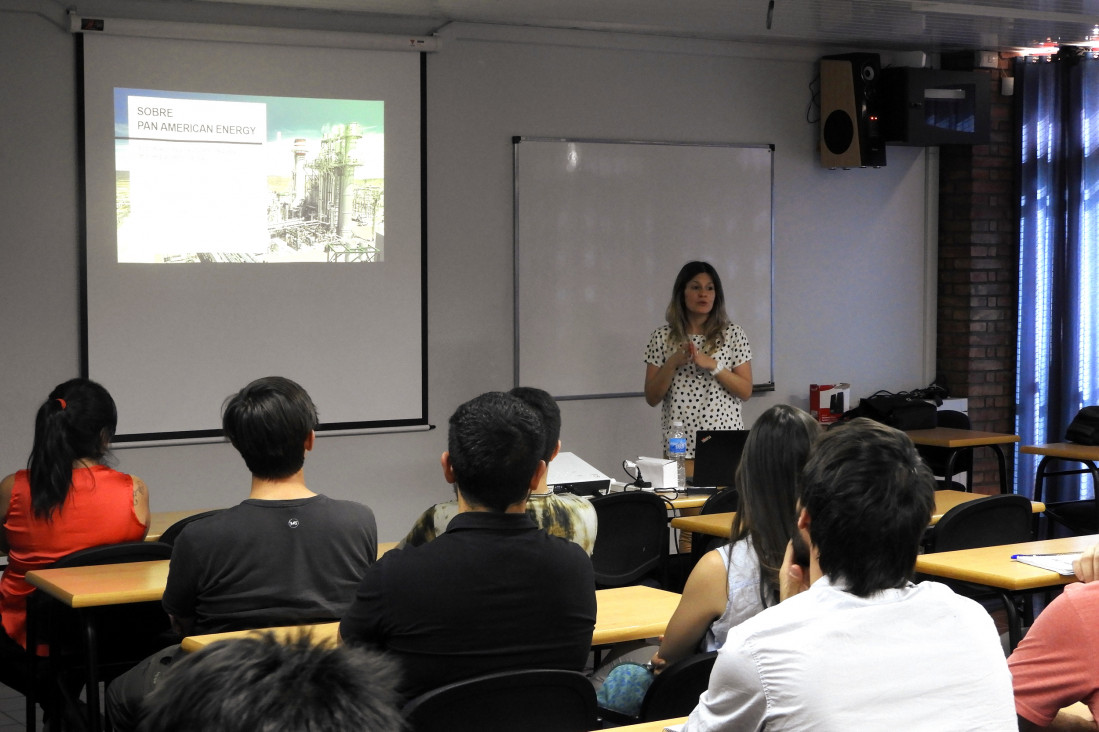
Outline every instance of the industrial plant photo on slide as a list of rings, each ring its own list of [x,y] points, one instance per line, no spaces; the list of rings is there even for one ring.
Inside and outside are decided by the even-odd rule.
[[[384,102],[380,100],[342,100],[255,96],[114,88],[117,243],[118,263],[254,262],[380,262],[384,260]]]

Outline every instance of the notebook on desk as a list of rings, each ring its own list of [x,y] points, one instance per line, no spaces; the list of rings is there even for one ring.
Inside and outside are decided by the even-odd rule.
[[[735,475],[749,430],[699,430],[696,434],[694,471],[691,485],[701,487],[733,486],[735,482]]]

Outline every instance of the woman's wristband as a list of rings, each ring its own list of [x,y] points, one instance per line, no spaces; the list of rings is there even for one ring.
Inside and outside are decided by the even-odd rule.
[[[712,376],[716,378],[720,372],[724,370],[724,366],[719,362],[710,372]]]

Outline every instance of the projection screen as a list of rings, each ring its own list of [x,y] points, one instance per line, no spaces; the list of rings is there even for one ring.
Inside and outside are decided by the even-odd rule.
[[[146,441],[218,435],[223,399],[257,377],[281,374],[302,384],[318,405],[323,429],[391,428],[426,424],[426,361],[423,223],[422,53],[84,33],[83,38],[86,188],[85,373],[108,388],[119,407],[118,441]]]

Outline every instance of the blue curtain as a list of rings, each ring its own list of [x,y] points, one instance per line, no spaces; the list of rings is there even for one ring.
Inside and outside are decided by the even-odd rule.
[[[1019,307],[1017,369],[1017,432],[1024,444],[1064,441],[1064,431],[1081,406],[1099,404],[1099,169],[1099,60],[1078,56],[1035,63],[1020,59],[1016,63],[1016,111],[1020,133]],[[1049,485],[1045,498],[1061,501],[1089,497],[1091,480],[1074,476]],[[1018,455],[1018,492],[1031,494],[1037,461],[1033,455]]]

